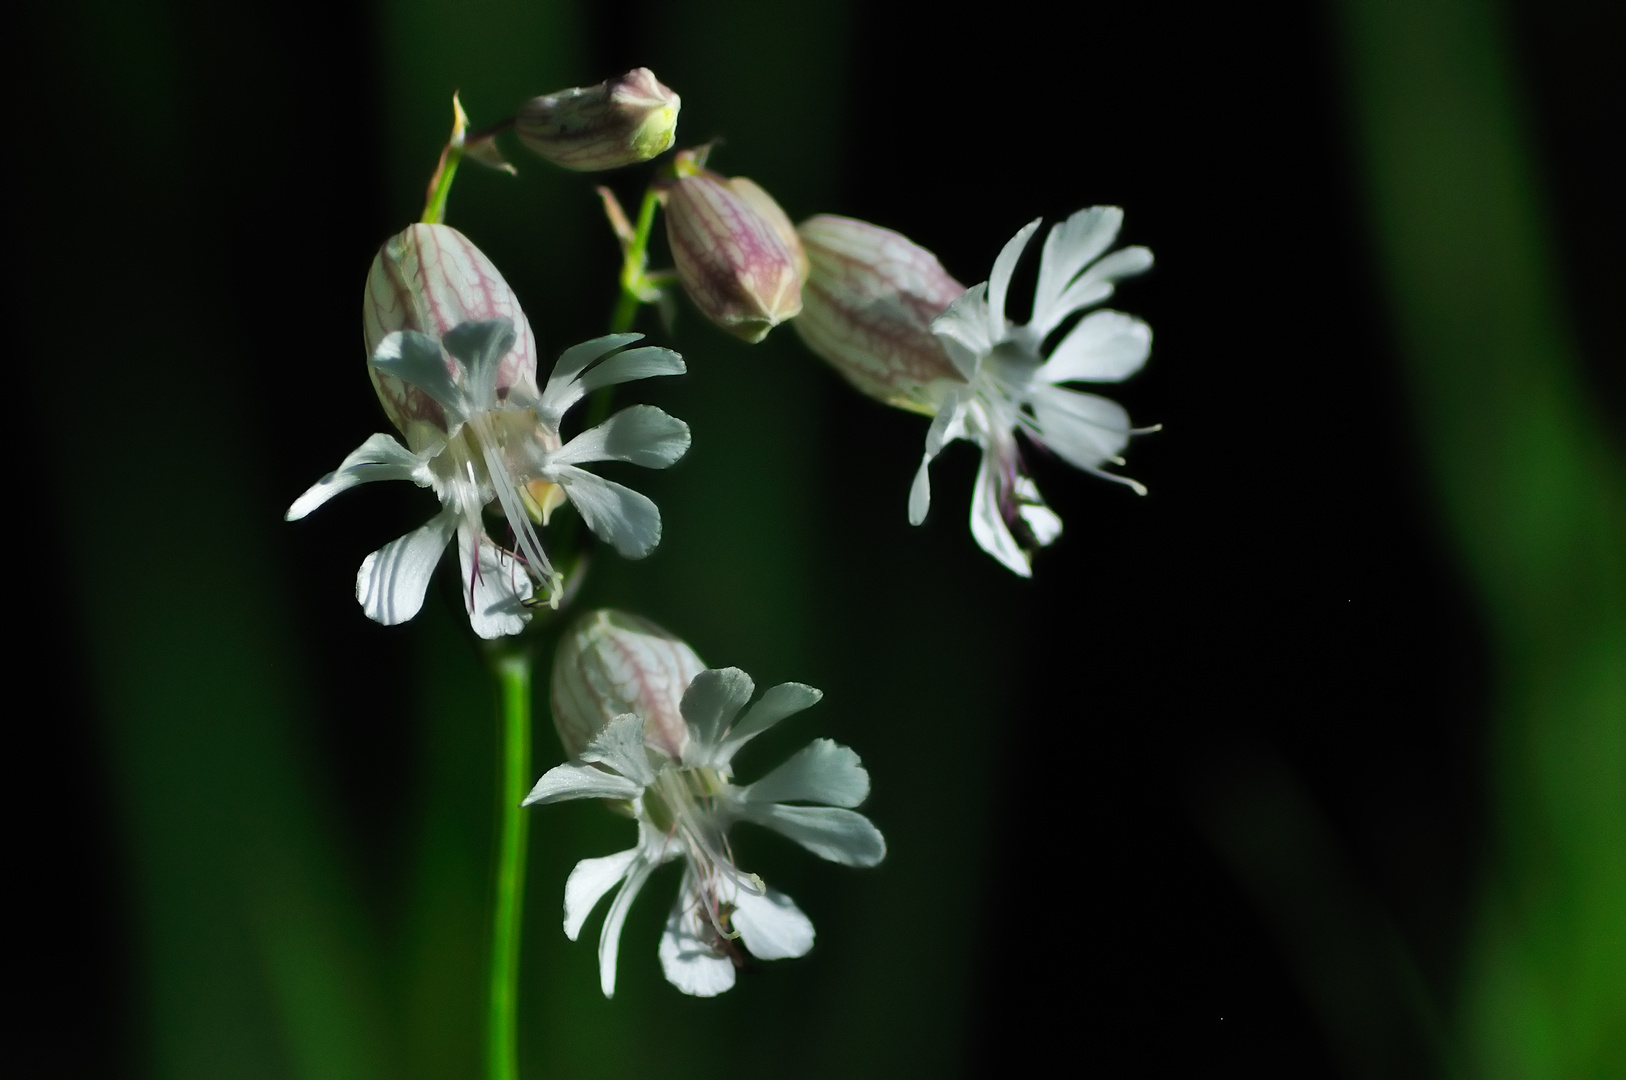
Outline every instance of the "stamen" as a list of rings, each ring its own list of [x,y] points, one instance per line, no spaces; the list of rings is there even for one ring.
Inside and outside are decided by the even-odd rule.
[[[501,448],[490,429],[489,416],[471,418],[470,424],[486,464],[488,476],[511,529],[516,535],[521,552],[525,555],[528,566],[538,578],[551,584],[557,575],[545,555],[539,538],[532,527],[516,487],[501,456]]]

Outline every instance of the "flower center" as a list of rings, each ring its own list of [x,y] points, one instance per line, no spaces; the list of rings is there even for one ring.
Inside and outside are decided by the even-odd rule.
[[[479,535],[483,508],[494,499],[499,503],[527,572],[554,596],[558,594],[557,576],[543,549],[534,524],[546,524],[552,510],[565,500],[562,490],[534,475],[543,455],[559,446],[559,438],[541,424],[529,408],[502,405],[473,413],[448,439],[432,466],[440,482],[452,494],[470,529]]]
[[[703,767],[687,769],[663,769],[643,794],[643,807],[650,824],[673,841],[681,844],[697,881],[701,904],[720,940],[729,940],[739,935],[729,924],[728,913],[739,888],[761,895],[765,887],[756,875],[742,873],[736,866],[714,809],[714,799],[728,789],[729,783],[715,768]]]

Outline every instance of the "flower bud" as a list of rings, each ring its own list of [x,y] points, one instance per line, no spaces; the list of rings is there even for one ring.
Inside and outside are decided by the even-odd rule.
[[[677,175],[666,194],[667,232],[679,278],[695,305],[718,326],[751,344],[761,340],[772,327],[802,311],[801,284],[808,271],[808,259],[786,214],[762,188],[744,177],[725,178],[700,166],[691,151],[678,154]]]
[[[408,329],[439,338],[455,326],[471,320],[508,319],[514,327],[515,342],[498,367],[497,388],[500,396],[517,387],[533,399],[537,396],[535,341],[519,301],[490,260],[459,231],[440,224],[414,224],[384,244],[370,267],[364,299],[364,341],[369,357],[388,333]],[[418,426],[428,424],[445,431],[445,417],[439,405],[420,389],[368,365],[369,373],[387,415],[416,451],[429,434]]]
[[[679,707],[689,683],[706,667],[689,646],[645,618],[605,608],[583,616],[562,635],[554,659],[551,694],[555,725],[567,755],[575,759],[592,737],[618,715],[634,712],[645,720],[645,743],[678,760],[688,743],[688,729]]]
[[[798,230],[812,269],[803,289],[803,312],[793,323],[805,344],[862,392],[889,404],[929,414],[935,412],[943,392],[931,388],[940,381],[965,382],[931,328],[932,320],[967,290],[947,274],[935,256],[898,233],[854,219],[822,214],[803,223]]]
[[[648,160],[673,146],[680,97],[658,81],[648,68],[637,68],[622,76],[588,88],[572,88],[532,99],[519,108],[514,129],[521,142],[540,156],[564,168],[584,172],[608,170]]]

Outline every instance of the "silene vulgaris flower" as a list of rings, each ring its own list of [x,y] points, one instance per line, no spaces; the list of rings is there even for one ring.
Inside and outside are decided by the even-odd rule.
[[[907,505],[911,524],[923,523],[930,504],[929,464],[950,441],[963,438],[980,446],[983,456],[973,495],[970,526],[978,544],[1016,574],[1030,576],[1032,551],[1058,538],[1063,524],[1042,500],[1024,465],[1016,433],[1083,470],[1146,492],[1137,482],[1107,471],[1137,431],[1117,403],[1061,384],[1119,382],[1140,369],[1150,352],[1151,330],[1143,321],[1115,310],[1089,311],[1047,348],[1071,317],[1108,299],[1120,279],[1144,272],[1153,264],[1150,250],[1134,246],[1107,253],[1123,224],[1120,208],[1099,206],[1081,210],[1051,229],[1044,241],[1031,319],[1020,325],[1007,317],[1007,296],[1013,272],[1041,222],[1025,226],[1000,252],[987,282],[963,291],[929,252],[896,233],[863,222],[831,216],[814,217],[799,228],[812,268],[797,327],[805,342],[863,392],[897,406],[934,416]]]
[[[662,469],[680,458],[691,443],[687,425],[657,408],[632,405],[566,442],[559,433],[566,410],[599,387],[686,370],[679,355],[662,348],[627,348],[641,336],[627,333],[595,339],[564,351],[545,387],[536,388],[534,338],[516,299],[490,261],[461,234],[446,226],[418,224],[389,241],[376,259],[369,280],[364,326],[370,351],[369,370],[387,413],[406,439],[406,446],[387,434],[375,434],[290,506],[288,520],[300,519],[341,491],[371,481],[404,479],[434,490],[444,508],[429,523],[367,556],[358,572],[356,595],[368,617],[387,625],[409,620],[420,610],[433,571],[454,535],[457,539],[466,606],[475,632],[487,639],[522,631],[534,602],[557,603],[564,582],[545,552],[537,529],[567,499],[594,533],[628,558],[645,557],[659,543],[660,512],[647,497],[582,469],[583,464],[613,460]],[[508,535],[498,544],[486,531],[484,512],[493,503],[506,521]]]
[[[693,651],[649,623],[613,612],[592,613],[561,644],[561,654],[577,651],[554,669],[575,687],[554,695],[556,718],[568,747],[581,720],[599,715],[605,705],[616,701],[634,708],[600,724],[570,762],[547,771],[524,802],[528,805],[586,798],[606,799],[637,821],[638,841],[627,851],[579,862],[565,883],[564,932],[574,941],[600,898],[619,885],[605,917],[599,943],[601,989],[608,998],[614,993],[620,935],[630,906],[652,872],[667,861],[682,860],[684,877],[657,950],[664,974],[679,991],[711,997],[733,987],[737,968],[749,962],[802,956],[812,948],[813,924],[790,898],[737,867],[727,838],[732,824],[748,820],[778,831],[824,859],[855,867],[875,866],[885,856],[885,840],[869,819],[852,810],[869,795],[869,778],[856,753],[827,739],[817,739],[760,779],[746,786],[734,783],[731,760],[743,745],[775,724],[821,700],[820,691],[794,682],[774,686],[752,705],[753,681],[739,669],[702,669],[685,685],[665,678],[687,667]],[[599,699],[582,711],[576,707],[594,695]]]

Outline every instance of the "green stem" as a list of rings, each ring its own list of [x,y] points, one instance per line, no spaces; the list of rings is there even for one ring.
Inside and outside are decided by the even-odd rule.
[[[496,881],[490,975],[490,1011],[488,1033],[488,1080],[518,1080],[517,1011],[521,931],[529,817],[520,807],[530,778],[532,663],[529,646],[515,642],[495,657],[493,666],[500,693],[502,761],[499,789],[499,848]]]
[[[623,286],[611,320],[611,333],[623,333],[629,331],[632,325],[638,308],[641,302],[639,298]]]
[[[449,144],[445,150],[443,160],[434,178],[434,184],[427,199],[420,221],[424,223],[437,224],[443,222],[448,195],[463,154],[462,146]]]
[[[657,189],[653,185],[646,190],[641,204],[632,242],[626,249],[621,276],[621,289],[610,323],[610,334],[627,333],[632,328],[639,306],[645,301],[655,283],[647,273],[648,246],[659,199]],[[596,426],[608,417],[613,398],[613,387],[607,386],[594,391],[589,401],[586,423],[588,427]]]
[[[624,333],[631,329],[639,305],[645,301],[644,296],[649,284],[646,273],[649,242],[656,210],[659,201],[657,189],[652,186],[646,190],[641,204],[632,242],[625,254],[621,280],[621,292],[611,322],[610,333]]]

